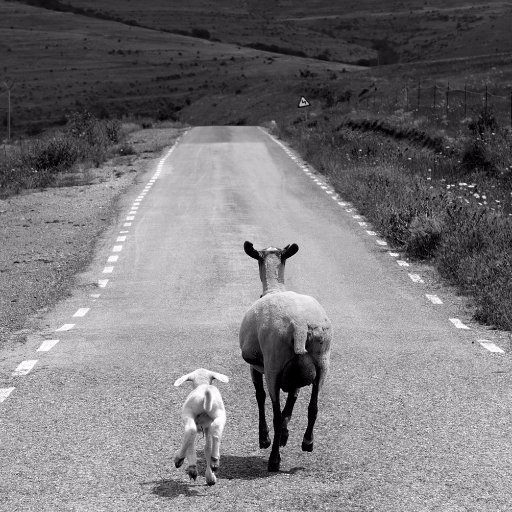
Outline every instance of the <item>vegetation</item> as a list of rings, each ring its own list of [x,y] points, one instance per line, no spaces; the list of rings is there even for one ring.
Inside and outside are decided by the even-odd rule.
[[[459,134],[457,145],[445,139],[442,153],[438,151],[438,143],[429,148],[418,137],[396,138],[382,133],[380,123],[365,123],[361,119],[341,122],[331,115],[307,124],[301,121],[280,127],[282,136],[290,139],[308,161],[328,176],[342,197],[354,203],[358,208],[394,246],[405,252],[409,257],[431,261],[443,277],[474,298],[477,319],[505,329],[512,329],[512,180],[512,135],[510,130],[502,129],[488,112],[482,112],[466,131]],[[395,133],[404,134],[403,125]],[[388,119],[386,127],[392,132]],[[371,124],[377,129],[369,132]],[[410,134],[416,133],[411,126]]]

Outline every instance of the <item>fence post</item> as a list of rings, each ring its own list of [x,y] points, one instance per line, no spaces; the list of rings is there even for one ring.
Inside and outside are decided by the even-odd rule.
[[[405,87],[406,99],[406,110],[409,110],[409,96],[408,91],[408,87],[407,83]]]
[[[436,83],[434,83],[433,94],[433,105],[434,113],[435,115],[436,105],[436,92],[437,86],[436,88]]]
[[[449,90],[450,92],[449,82],[447,83],[446,98],[446,115],[448,115],[449,107]]]
[[[417,110],[419,114],[420,108],[420,98],[421,90],[420,79],[418,79],[418,83],[417,98]]]
[[[485,113],[487,113],[488,101],[488,87],[486,84],[485,91],[485,108],[484,106]]]
[[[511,129],[512,127],[512,90],[511,88],[510,95],[510,119]]]
[[[464,118],[468,117],[467,116],[467,83],[465,83],[464,94]]]

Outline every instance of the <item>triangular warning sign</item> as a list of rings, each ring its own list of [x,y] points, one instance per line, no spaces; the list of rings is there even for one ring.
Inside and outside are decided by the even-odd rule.
[[[311,105],[310,104],[306,99],[304,96],[302,96],[299,102],[298,107],[299,108],[307,107]]]

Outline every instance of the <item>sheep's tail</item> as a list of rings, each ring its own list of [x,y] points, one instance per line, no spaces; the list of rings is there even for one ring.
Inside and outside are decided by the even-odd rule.
[[[207,414],[211,414],[213,407],[213,397],[210,389],[208,387],[205,392],[205,396],[203,404],[204,409]]]
[[[306,354],[307,352],[306,348],[306,344],[308,333],[308,325],[306,321],[301,321],[297,322],[293,322],[294,331],[293,335],[294,339],[294,354]]]

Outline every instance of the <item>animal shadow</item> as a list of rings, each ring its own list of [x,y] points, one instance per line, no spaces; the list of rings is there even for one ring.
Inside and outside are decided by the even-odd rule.
[[[252,480],[264,478],[274,477],[280,473],[267,472],[267,457],[263,456],[237,456],[221,454],[220,465],[217,475],[218,479],[217,485],[222,484],[222,480]],[[152,493],[162,497],[171,498],[175,498],[179,496],[195,497],[207,495],[209,488],[204,481],[205,464],[203,452],[198,452],[198,472],[199,474],[197,482],[191,481],[183,480],[181,475],[176,477],[176,479],[164,479],[147,483],[153,484]],[[296,467],[286,471],[281,471],[281,473],[294,474],[304,469],[303,467]]]

